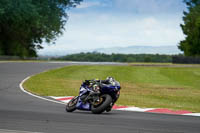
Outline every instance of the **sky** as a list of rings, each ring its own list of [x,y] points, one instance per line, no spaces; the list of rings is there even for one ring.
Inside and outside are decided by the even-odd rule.
[[[67,54],[67,51],[77,51],[100,48],[120,47],[135,46],[155,46],[178,45],[179,41],[184,39],[184,35],[181,30],[180,25],[182,23],[183,11],[186,10],[186,7],[182,0],[84,0],[80,5],[67,11],[69,18],[62,36],[57,39],[54,45],[48,45],[44,43],[44,49],[39,51],[39,54],[44,55],[48,55],[49,53],[53,53],[58,55],[63,54]]]

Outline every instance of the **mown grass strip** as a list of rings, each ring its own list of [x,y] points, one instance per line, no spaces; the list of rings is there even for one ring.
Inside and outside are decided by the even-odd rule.
[[[80,86],[83,80],[88,79],[96,79],[94,78],[105,79],[108,75],[113,77],[120,82],[122,87],[120,99],[117,103],[119,105],[123,105],[143,107],[165,108],[178,109],[182,109],[191,111],[196,112],[200,112],[200,68],[194,67],[195,68],[189,67],[149,67],[121,66],[105,66],[83,65],[70,66],[42,73],[34,76],[26,82],[25,82],[24,86],[27,90],[35,93],[40,95],[49,96],[72,96],[78,95]]]

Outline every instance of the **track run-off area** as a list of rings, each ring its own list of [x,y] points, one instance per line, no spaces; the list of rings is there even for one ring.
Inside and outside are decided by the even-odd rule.
[[[11,132],[15,133],[22,132],[39,132],[62,133],[66,132],[75,133],[81,132],[82,133],[88,132],[87,133],[93,132],[98,133],[114,132],[117,133],[121,132],[140,133],[200,133],[200,117],[179,115],[160,114],[139,112],[134,112],[114,110],[109,113],[104,113],[100,115],[95,115],[90,112],[78,111],[71,113],[67,113],[65,110],[65,105],[52,102],[33,97],[25,93],[20,89],[19,84],[27,77],[48,70],[75,64],[89,64],[87,63],[78,63],[74,62],[72,63],[68,62],[64,63],[54,62],[55,63],[45,62],[1,62],[0,65],[0,133],[7,132]],[[123,64],[114,64],[106,63],[109,65],[125,65]],[[92,63],[88,63],[92,65]],[[93,63],[96,64],[100,63]]]

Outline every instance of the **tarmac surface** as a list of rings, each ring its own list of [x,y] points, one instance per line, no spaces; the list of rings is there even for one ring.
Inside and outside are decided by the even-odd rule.
[[[112,111],[108,113],[104,113],[99,115],[95,115],[90,112],[78,111],[71,113],[67,113],[65,110],[65,105],[54,103],[33,97],[21,91],[19,87],[20,82],[27,77],[34,74],[42,72],[47,70],[65,66],[75,64],[82,64],[80,63],[47,63],[29,62],[25,63],[21,62],[4,62],[0,64],[0,133],[29,133],[36,132],[59,133],[64,133],[68,132],[73,133],[94,133],[106,133],[110,132],[115,133],[200,133],[200,117],[189,116],[175,115],[160,114],[150,113],[136,112],[120,111]]]

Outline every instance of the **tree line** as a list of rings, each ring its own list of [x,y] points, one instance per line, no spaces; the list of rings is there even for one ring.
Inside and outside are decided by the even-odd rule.
[[[56,39],[58,37],[63,34],[65,23],[67,22],[68,16],[66,11],[71,7],[74,7],[83,0],[0,0],[0,55],[18,56],[23,57],[33,57],[37,56],[37,50],[44,48],[40,45],[44,42],[49,43],[53,43]]]
[[[87,52],[89,53],[81,53],[68,55],[60,57],[54,58],[51,59],[54,60],[71,61],[80,61],[97,62],[154,62],[167,63],[172,62],[172,55],[168,55],[152,54],[113,54],[115,53],[111,54],[98,53],[94,52],[93,53]]]

